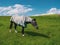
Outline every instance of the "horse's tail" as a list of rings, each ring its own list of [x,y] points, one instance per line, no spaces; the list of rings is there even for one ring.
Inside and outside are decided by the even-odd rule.
[[[13,17],[11,17],[10,20],[10,30],[12,28],[13,24]]]
[[[10,20],[11,22],[13,19],[13,17],[11,17]]]
[[[10,20],[10,30],[12,28],[13,24],[12,20],[11,22]]]

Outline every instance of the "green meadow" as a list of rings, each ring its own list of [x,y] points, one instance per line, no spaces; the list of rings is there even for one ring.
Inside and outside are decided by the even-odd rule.
[[[27,25],[27,28],[25,28],[25,36],[23,37],[21,33],[21,27],[17,26],[17,29],[18,33],[16,33],[14,32],[14,28],[12,28],[12,32],[9,32],[10,18],[9,16],[0,16],[0,45],[60,45],[60,16],[58,15],[51,15],[47,16],[34,16],[31,18],[36,18],[37,24],[38,22],[39,29],[37,30],[30,24]]]

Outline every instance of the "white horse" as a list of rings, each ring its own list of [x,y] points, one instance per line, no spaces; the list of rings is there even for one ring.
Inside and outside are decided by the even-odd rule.
[[[29,23],[33,25],[37,30],[38,28],[37,24],[36,19],[33,19],[27,16],[12,16],[10,20],[10,33],[11,31],[13,23],[14,25],[15,31],[17,34],[16,26],[17,28],[17,24],[18,25],[22,27],[22,33],[23,35],[21,36],[24,36],[24,27],[25,29],[27,27],[27,23],[28,25]]]

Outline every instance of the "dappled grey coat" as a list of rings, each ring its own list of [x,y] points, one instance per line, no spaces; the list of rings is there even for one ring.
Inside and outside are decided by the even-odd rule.
[[[33,19],[27,16],[20,16],[14,15],[16,16],[12,16],[10,20],[11,21],[12,21],[18,25],[20,25],[24,27],[26,26],[25,23],[26,22],[31,22],[32,20]]]

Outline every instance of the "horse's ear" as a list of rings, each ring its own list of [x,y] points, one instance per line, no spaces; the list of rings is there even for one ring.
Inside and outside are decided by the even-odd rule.
[[[34,21],[36,21],[35,17],[33,20]]]

